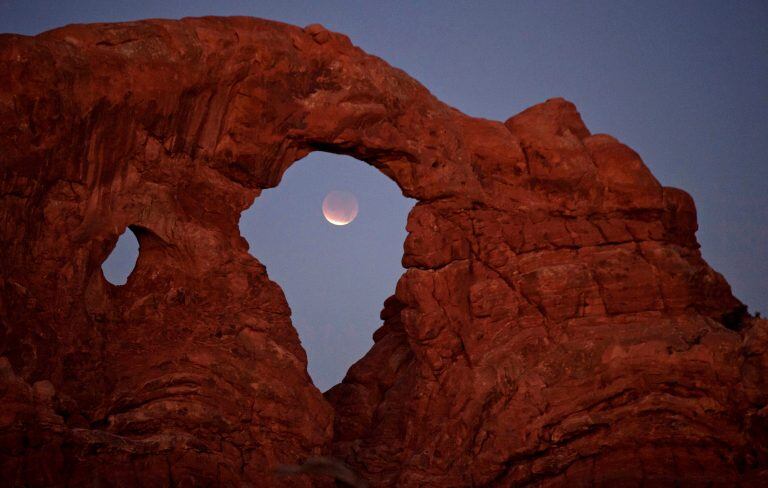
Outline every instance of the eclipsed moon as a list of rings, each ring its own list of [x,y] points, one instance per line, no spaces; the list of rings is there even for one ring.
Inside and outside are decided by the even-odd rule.
[[[351,193],[343,191],[331,191],[324,198],[322,204],[322,211],[327,221],[334,225],[340,226],[348,224],[354,220],[358,213],[358,203],[356,197]]]

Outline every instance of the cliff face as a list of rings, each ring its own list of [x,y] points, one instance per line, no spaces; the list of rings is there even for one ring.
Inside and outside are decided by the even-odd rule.
[[[0,36],[0,374],[0,478],[25,486],[77,486],[95,482],[123,486],[195,485],[323,486],[322,478],[273,478],[272,468],[324,452],[344,458],[375,485],[417,486],[626,484],[750,480],[767,467],[768,324],[748,317],[722,277],[702,260],[695,237],[695,207],[686,192],[660,186],[635,152],[608,135],[591,135],[572,104],[555,98],[502,122],[471,118],[441,103],[411,77],[353,46],[346,37],[313,25],[305,29],[249,18],[204,18],[66,27],[34,37]],[[277,185],[286,168],[315,149],[348,154],[377,167],[418,203],[410,214],[403,263],[408,269],[385,304],[375,345],[324,398],[312,384],[283,293],[253,256],[238,229],[239,215],[263,189]],[[140,257],[125,287],[106,283],[99,267],[128,226],[140,240]]]

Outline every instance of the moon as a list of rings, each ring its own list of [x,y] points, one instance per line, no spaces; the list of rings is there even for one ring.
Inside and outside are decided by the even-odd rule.
[[[339,226],[347,225],[355,219],[358,213],[358,203],[356,197],[352,193],[344,191],[330,191],[323,200],[322,205],[323,215],[329,223]]]

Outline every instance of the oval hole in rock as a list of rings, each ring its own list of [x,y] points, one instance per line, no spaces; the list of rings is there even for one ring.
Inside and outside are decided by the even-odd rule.
[[[290,166],[277,188],[265,190],[241,216],[239,229],[250,245],[250,253],[265,265],[270,278],[281,286],[292,311],[292,320],[308,357],[308,372],[321,392],[339,383],[350,366],[368,352],[373,345],[372,334],[382,323],[379,317],[385,299],[394,293],[396,283],[404,271],[401,264],[407,216],[416,201],[405,197],[394,182],[375,168],[351,157],[315,152]],[[357,199],[360,212],[348,225],[333,225],[323,216],[323,199],[333,190],[353,193]]]
[[[127,281],[135,266],[139,253],[139,243],[134,233],[130,229],[126,229],[119,237],[114,248],[102,265],[102,270],[105,278],[109,283],[119,286],[124,285]]]

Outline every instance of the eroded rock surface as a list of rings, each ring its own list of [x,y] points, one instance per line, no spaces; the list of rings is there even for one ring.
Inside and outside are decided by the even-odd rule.
[[[572,103],[555,98],[502,122],[471,118],[438,101],[418,82],[320,26],[297,27],[249,18],[205,18],[70,26],[33,37],[0,35],[0,425],[0,477],[14,486],[280,486],[326,486],[324,478],[277,478],[272,469],[318,455],[340,456],[375,486],[544,486],[736,483],[756,481],[768,465],[768,323],[750,318],[725,281],[702,260],[695,237],[695,207],[686,192],[660,185],[635,152],[608,135],[591,135]],[[315,149],[348,154],[377,167],[419,202],[410,214],[403,262],[408,269],[384,307],[374,346],[325,397],[312,385],[283,293],[253,256],[238,229],[239,215],[293,163]],[[125,287],[106,283],[99,267],[127,226],[141,241],[138,264]]]

